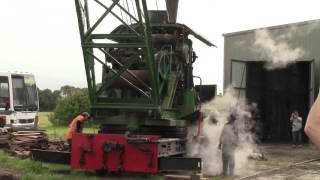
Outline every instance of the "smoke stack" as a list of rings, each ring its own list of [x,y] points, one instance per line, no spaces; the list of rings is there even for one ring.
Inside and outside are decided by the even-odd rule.
[[[176,23],[177,15],[179,0],[166,0],[166,5],[169,18],[169,23]]]

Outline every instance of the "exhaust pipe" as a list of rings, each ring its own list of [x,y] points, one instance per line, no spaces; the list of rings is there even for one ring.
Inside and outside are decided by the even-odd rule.
[[[169,18],[168,17],[169,23],[176,23],[177,18],[177,14],[178,8],[179,0],[166,0],[166,5]]]

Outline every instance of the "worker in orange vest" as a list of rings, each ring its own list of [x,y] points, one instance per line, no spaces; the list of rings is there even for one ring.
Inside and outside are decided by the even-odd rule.
[[[69,145],[70,150],[71,152],[72,137],[74,133],[82,133],[83,127],[84,122],[89,119],[90,115],[88,112],[83,112],[75,117],[70,124],[66,136],[67,141]]]

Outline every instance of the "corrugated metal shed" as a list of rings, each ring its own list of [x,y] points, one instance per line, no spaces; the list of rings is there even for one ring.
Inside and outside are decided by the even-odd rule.
[[[231,64],[232,60],[247,61],[266,61],[265,57],[261,56],[261,51],[258,50],[255,45],[255,32],[258,30],[265,29],[269,31],[272,36],[281,40],[289,44],[290,47],[295,48],[302,48],[305,52],[302,56],[294,60],[299,61],[309,61],[314,60],[314,71],[315,93],[317,94],[319,89],[320,53],[320,20],[313,20],[311,21],[306,21],[297,23],[275,26],[257,29],[243,31],[224,34],[224,88],[228,87],[231,83]],[[281,37],[285,37],[287,34],[287,38],[281,39]]]
[[[312,20],[303,22],[236,32],[224,34],[224,88],[231,86],[237,90],[239,97],[245,97],[251,102],[256,102],[261,113],[261,119],[263,139],[278,140],[290,140],[291,127],[288,120],[292,111],[298,110],[305,121],[310,106],[313,102],[315,97],[318,93],[320,81],[320,20]],[[270,61],[276,61],[276,65],[282,68],[276,68]],[[284,62],[291,62],[287,65]],[[272,66],[271,70],[267,68]]]

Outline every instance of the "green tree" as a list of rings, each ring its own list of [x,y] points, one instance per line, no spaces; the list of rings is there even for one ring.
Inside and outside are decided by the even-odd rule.
[[[49,119],[51,122],[58,125],[64,125],[69,124],[76,115],[80,113],[85,111],[89,111],[89,104],[88,91],[85,89],[78,90],[72,92],[68,95],[65,97],[60,99],[58,103],[56,108],[55,108],[53,117]]]
[[[60,90],[63,97],[67,97],[72,95],[72,94],[83,90],[84,89],[77,88],[73,86],[67,85],[65,85],[61,87]]]
[[[50,89],[46,89],[42,90],[38,89],[39,101],[39,105],[40,111],[53,111],[55,108],[59,99],[61,98],[59,89],[52,92]]]

